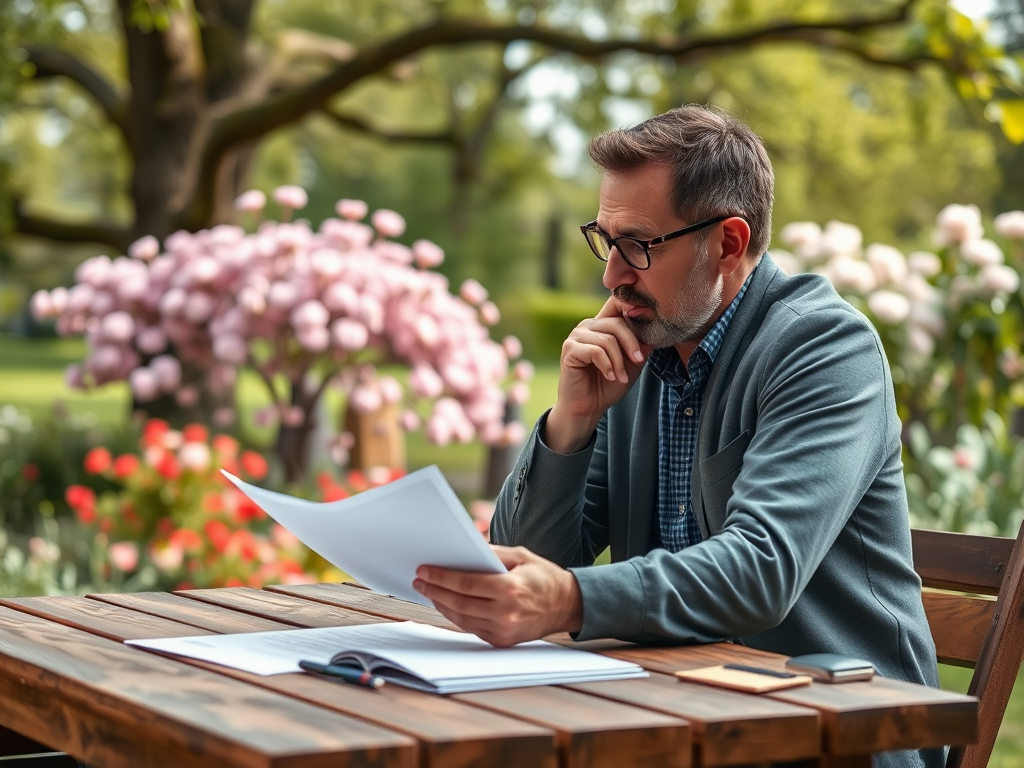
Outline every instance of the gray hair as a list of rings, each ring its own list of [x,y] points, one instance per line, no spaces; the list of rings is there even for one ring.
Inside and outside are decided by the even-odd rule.
[[[688,104],[654,117],[634,127],[614,130],[594,137],[587,146],[591,158],[603,171],[613,173],[632,171],[652,163],[672,167],[672,203],[679,217],[692,223],[719,215],[736,215],[746,220],[752,231],[747,253],[757,260],[767,249],[771,235],[771,214],[774,191],[774,172],[761,139],[747,126],[726,111],[707,105]]]

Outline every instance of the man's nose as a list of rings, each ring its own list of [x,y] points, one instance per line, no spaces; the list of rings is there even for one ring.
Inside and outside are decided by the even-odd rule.
[[[637,271],[628,264],[617,247],[613,247],[606,263],[603,278],[603,286],[611,291],[623,285],[631,285],[637,281]]]

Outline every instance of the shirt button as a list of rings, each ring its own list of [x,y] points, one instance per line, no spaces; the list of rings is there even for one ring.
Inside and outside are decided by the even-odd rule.
[[[693,416],[694,412],[694,411],[692,407],[688,407],[684,410],[685,416],[689,417]]]
[[[681,515],[685,515],[686,511],[686,507],[685,503],[679,505],[679,512]]]

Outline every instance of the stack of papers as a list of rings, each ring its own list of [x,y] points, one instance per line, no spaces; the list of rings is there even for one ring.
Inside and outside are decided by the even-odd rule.
[[[129,644],[170,654],[208,661],[262,676],[300,671],[299,660],[337,664],[365,670],[398,685],[442,694],[552,684],[559,684],[647,677],[647,672],[635,664],[538,640],[506,648],[496,648],[472,635],[410,622],[290,630],[253,633],[125,641]]]

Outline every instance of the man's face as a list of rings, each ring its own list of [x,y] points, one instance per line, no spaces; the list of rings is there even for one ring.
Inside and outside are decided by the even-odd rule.
[[[723,281],[716,261],[710,259],[707,246],[698,247],[695,235],[687,235],[652,247],[650,268],[646,270],[634,270],[615,249],[606,265],[603,283],[624,306],[624,315],[641,343],[657,347],[665,347],[699,341],[707,331],[722,301]],[[605,175],[601,185],[598,227],[612,237],[627,235],[647,241],[694,223],[677,218],[671,202],[671,171],[667,166],[649,165],[630,172]]]

